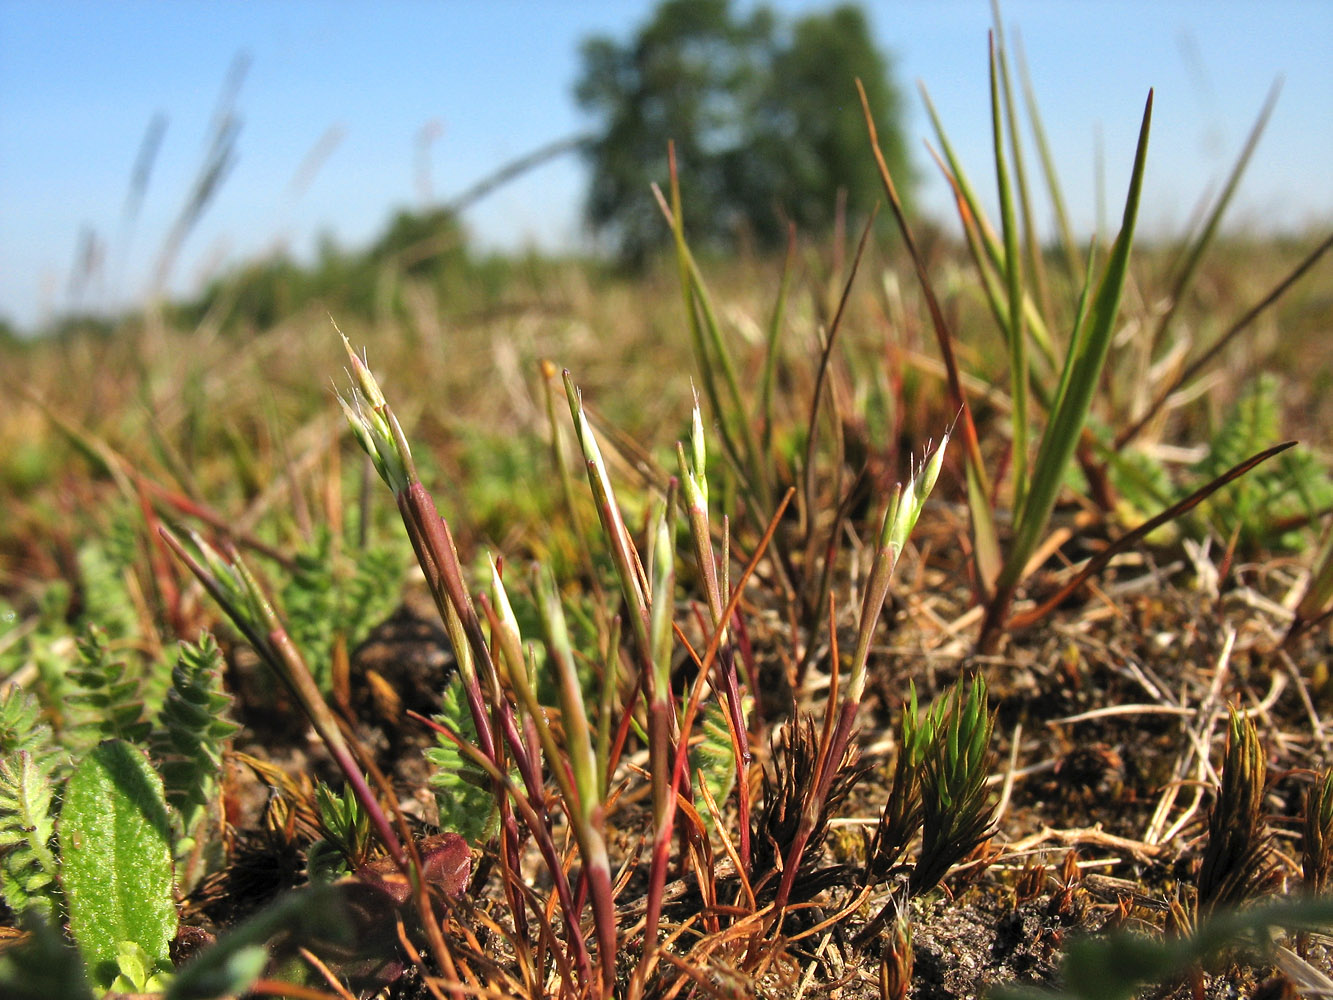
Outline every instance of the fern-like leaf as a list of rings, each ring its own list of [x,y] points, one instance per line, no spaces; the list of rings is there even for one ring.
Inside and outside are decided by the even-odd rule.
[[[425,750],[426,759],[435,767],[428,781],[435,794],[441,828],[460,834],[471,844],[485,843],[497,832],[499,817],[489,777],[464,757],[447,737],[439,736],[437,746]],[[467,741],[475,742],[476,730],[460,684],[452,684],[446,688],[437,720]]]
[[[376,546],[372,545],[357,553],[354,570],[344,589],[341,611],[341,628],[346,633],[349,649],[359,645],[374,627],[388,617],[400,603],[403,582],[407,565],[406,553],[400,546]]]
[[[166,799],[179,814],[186,837],[193,837],[215,806],[225,742],[240,728],[226,716],[232,700],[222,689],[222,655],[212,634],[204,633],[196,644],[182,643],[152,743],[153,754],[164,782]]]
[[[711,796],[720,808],[724,805],[735,783],[736,774],[735,753],[725,709],[718,699],[707,703],[702,710],[695,732],[701,737],[690,749],[691,766],[697,771]],[[701,795],[696,794],[696,807],[711,831],[713,823],[712,814]],[[748,714],[748,703],[745,707]]]
[[[32,752],[25,749],[0,757],[0,892],[11,909],[20,914],[34,912],[50,920],[58,910],[58,890],[56,886],[57,862],[51,845],[55,835],[55,823],[52,809],[54,789],[50,774],[40,767]]]
[[[79,663],[70,673],[74,689],[67,698],[70,709],[62,741],[73,750],[88,749],[106,739],[123,739],[129,742],[144,742],[149,735],[150,725],[145,717],[140,682],[128,670],[125,661],[111,650],[106,633],[98,626],[89,624],[79,642]]]
[[[64,756],[55,743],[51,728],[44,718],[41,708],[36,699],[20,688],[12,685],[0,691],[0,757],[10,757],[22,751],[30,753],[44,773],[53,774],[60,765]]]
[[[1333,504],[1333,481],[1308,452],[1295,448],[1274,461],[1256,469],[1211,499],[1206,506],[1216,529],[1226,538],[1238,531],[1243,548],[1300,546],[1300,537],[1283,529],[1284,522],[1313,518]],[[1265,372],[1243,391],[1209,442],[1208,454],[1193,470],[1201,478],[1210,479],[1281,439],[1281,381]]]
[[[38,703],[25,691],[12,686],[0,694],[0,894],[18,915],[29,911],[50,917],[59,895],[54,882],[56,863],[50,845],[54,834],[52,805],[58,770],[66,761],[63,752],[55,745],[51,728],[44,720]]]
[[[334,552],[332,533],[322,527],[313,546],[297,555],[293,572],[282,592],[282,602],[289,634],[305,656],[321,689],[327,691],[331,683],[333,650],[340,636],[349,649],[355,647],[377,623],[388,617],[399,602],[406,560],[400,549],[371,546],[352,555]]]
[[[61,705],[66,687],[66,666],[74,645],[68,634],[67,618],[71,596],[69,584],[63,580],[53,580],[36,590],[36,607],[21,616],[15,608],[6,602],[0,601],[0,676],[11,677],[23,670],[36,669],[38,679],[32,686],[42,703],[49,706]]]
[[[137,558],[132,517],[123,517],[115,520],[111,530],[105,539],[87,541],[79,547],[76,557],[78,567],[83,621],[96,624],[113,639],[123,639],[140,634],[140,623],[126,580]]]

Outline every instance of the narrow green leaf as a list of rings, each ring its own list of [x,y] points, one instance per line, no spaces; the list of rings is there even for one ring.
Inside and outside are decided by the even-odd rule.
[[[1015,215],[1013,190],[1004,149],[1004,131],[1000,101],[1000,85],[996,51],[992,42],[989,63],[994,156],[1003,235],[1007,302],[1004,331],[1009,350],[1010,386],[1013,408],[1012,424],[1014,509],[1022,508],[1028,485],[1028,359],[1023,318],[1023,279],[1018,226]]]
[[[1060,182],[1028,69],[1020,38],[1015,37],[1015,51],[1026,111],[1041,164],[1048,194],[1059,233],[1069,279],[1073,281],[1083,269],[1079,256],[1079,248],[1074,236]]]
[[[1145,168],[1153,99],[1150,91],[1143,119],[1121,227],[1087,319],[1087,329],[1079,332],[1072,345],[1065,391],[1043,434],[1034,465],[1028,499],[1019,516],[1017,533],[997,584],[997,596],[1013,590],[1045,530],[1067,468],[1087,419],[1115,329],[1121,295],[1127,274]]]
[[[996,273],[1003,274],[1006,269],[1003,249],[959,160],[927,91],[922,86],[920,91],[948,169],[941,167],[948,182],[954,190],[970,251],[983,283],[983,288],[1001,331],[1006,328],[998,298],[1000,290]],[[1023,297],[1023,312],[1028,331],[1046,363],[1054,368],[1057,358],[1053,341],[1040,310],[1026,293]],[[1030,388],[1041,398],[1041,382],[1035,379]]]

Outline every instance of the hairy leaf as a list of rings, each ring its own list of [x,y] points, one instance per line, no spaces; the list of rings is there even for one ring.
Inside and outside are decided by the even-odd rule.
[[[136,944],[153,965],[146,973],[171,970],[168,947],[176,933],[178,918],[174,901],[170,824],[161,781],[142,752],[122,740],[111,740],[96,747],[73,772],[67,784],[60,819],[61,879],[67,900],[70,930],[87,964],[94,985],[108,990],[120,974],[118,957],[124,941]]]
[[[58,891],[55,882],[57,863],[51,847],[55,832],[52,812],[53,784],[49,773],[45,772],[29,750],[19,750],[0,758],[0,895],[14,913],[23,914],[32,911],[50,920],[57,910]]]

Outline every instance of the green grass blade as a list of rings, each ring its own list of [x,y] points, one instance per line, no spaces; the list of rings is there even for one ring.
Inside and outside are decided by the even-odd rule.
[[[1049,315],[1049,297],[1046,290],[1045,275],[1040,249],[1040,241],[1033,216],[1032,202],[1014,97],[1014,88],[1009,67],[1008,47],[1004,36],[998,0],[992,0],[995,46],[1013,164],[1013,173],[1023,225],[1026,272],[1035,290],[1036,298],[1045,312]]]
[[[1091,292],[1094,282],[1095,248],[1090,246],[1081,290],[1072,327],[1073,333],[1053,399],[1050,405],[1050,412],[1057,412],[1066,396],[1073,373],[1076,359],[1080,356],[1082,345],[1088,329],[1087,316]]]
[[[1002,119],[996,49],[992,41],[989,63],[993,148],[1003,235],[1007,300],[1004,331],[1009,351],[1010,385],[1012,404],[1012,479],[1015,511],[1022,508],[1027,489],[1028,467],[1028,360],[1023,320],[1022,262],[1019,247],[1019,233],[1014,211],[1013,187],[1004,150],[1005,129]]]
[[[1001,244],[955,152],[927,90],[922,85],[919,90],[947,165],[946,178],[954,189],[961,217],[965,205],[990,267],[983,266],[975,247],[971,248],[973,257],[984,280],[994,285],[994,272],[1005,273],[1005,258]],[[1057,367],[1056,352],[1046,321],[1030,297],[1023,295],[1024,318],[1029,332],[1041,355],[1053,370]],[[1002,331],[1006,325],[997,317],[997,324]],[[964,216],[964,228],[968,228],[968,219]],[[1039,391],[1040,382],[1032,387]]]
[[[1121,227],[1083,328],[1077,331],[1071,351],[1065,389],[1043,435],[1034,464],[1030,492],[1018,518],[1017,533],[997,584],[997,598],[1007,603],[1047,525],[1065,473],[1087,419],[1113,335],[1133,241],[1145,167],[1152,108],[1151,90],[1145,108]]]
[[[1065,200],[1030,76],[1020,38],[1015,38],[1015,52],[1027,115],[1033,136],[1060,238],[1069,280],[1074,281],[1083,270],[1078,244],[1074,236]]]

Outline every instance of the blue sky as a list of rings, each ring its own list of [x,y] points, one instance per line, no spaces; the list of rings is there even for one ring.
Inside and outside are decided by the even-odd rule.
[[[515,156],[588,126],[571,97],[581,39],[596,32],[626,38],[652,12],[651,0],[478,0],[474,2],[273,0],[227,3],[198,0],[0,0],[0,313],[26,328],[70,306],[69,276],[82,230],[90,226],[108,246],[101,284],[85,293],[84,303],[103,307],[138,301],[152,289],[154,263],[197,170],[222,84],[238,51],[251,59],[234,105],[242,121],[237,163],[172,268],[170,290],[187,293],[227,264],[280,247],[307,254],[321,232],[351,246],[371,239],[395,208],[451,196]],[[1275,77],[1286,77],[1281,99],[1232,213],[1235,226],[1293,229],[1333,221],[1333,5],[1323,0],[1275,0],[1249,3],[1195,0],[1011,0],[1003,5],[1006,28],[1022,40],[1076,223],[1086,231],[1096,223],[1094,151],[1101,136],[1112,219],[1116,218],[1147,88],[1157,92],[1143,219],[1148,232],[1170,233],[1184,228],[1198,199],[1224,179]],[[986,0],[866,0],[878,41],[892,54],[911,109],[908,132],[925,180],[921,210],[946,217],[947,197],[920,144],[929,131],[914,84],[927,86],[979,188],[991,182],[985,52],[990,13]],[[585,176],[581,162],[567,156],[471,208],[463,221],[483,247],[570,246],[584,238],[579,219]],[[121,225],[130,172],[146,128],[157,113],[168,120],[150,186],[133,232]],[[428,190],[423,190],[417,152],[423,131],[433,129]],[[337,140],[303,185],[295,180],[314,148]],[[820,8],[823,3],[783,0],[772,4],[785,14]]]

